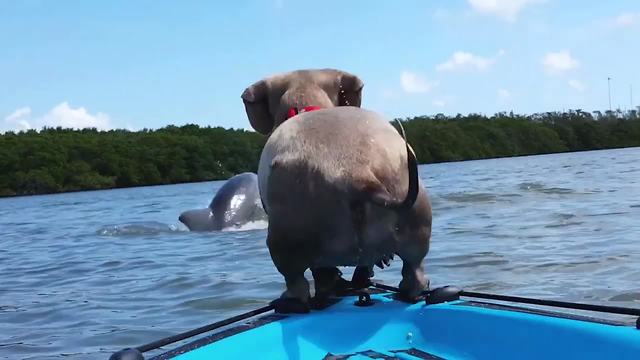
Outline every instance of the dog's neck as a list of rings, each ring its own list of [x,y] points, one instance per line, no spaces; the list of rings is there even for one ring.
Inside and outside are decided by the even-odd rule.
[[[295,116],[300,113],[305,112],[313,111],[321,109],[321,107],[319,106],[304,106],[306,107],[299,108],[295,107],[291,107],[288,111],[287,115],[287,119],[288,119]]]

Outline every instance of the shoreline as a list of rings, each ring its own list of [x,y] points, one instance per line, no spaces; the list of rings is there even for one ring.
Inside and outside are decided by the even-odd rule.
[[[146,188],[162,186],[189,184],[202,183],[228,180],[232,176],[222,179],[217,179],[197,181],[190,181],[169,183],[149,184],[145,185],[125,186],[105,188],[89,188],[81,190],[62,191],[45,193],[12,195],[0,195],[0,200],[7,199],[30,197],[39,196],[50,196],[70,194],[75,193],[104,191],[139,188]],[[439,161],[427,163],[420,163],[419,166],[452,163],[501,159],[516,158],[520,158],[536,156],[579,153],[616,150],[635,149],[640,149],[640,146],[628,146],[626,147],[617,147],[601,149],[595,149],[571,151],[551,152],[534,154],[518,155],[491,157],[484,158],[444,161]]]

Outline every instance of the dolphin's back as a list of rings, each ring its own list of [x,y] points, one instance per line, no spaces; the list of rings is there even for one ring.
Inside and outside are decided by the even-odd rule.
[[[229,179],[216,193],[209,206],[214,215],[214,222],[221,228],[234,225],[237,221],[244,220],[253,216],[256,206],[260,206],[257,174],[246,172],[237,175]]]

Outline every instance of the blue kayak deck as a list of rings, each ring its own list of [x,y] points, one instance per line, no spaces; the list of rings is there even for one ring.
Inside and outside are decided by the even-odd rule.
[[[458,300],[447,303],[427,305],[423,302],[409,304],[394,300],[390,294],[377,294],[370,297],[374,300],[373,306],[363,307],[355,306],[356,297],[343,297],[335,304],[323,310],[315,310],[308,314],[266,315],[248,325],[244,325],[198,339],[193,342],[158,356],[153,359],[201,360],[206,359],[458,359],[538,359],[542,358],[619,359],[640,359],[640,331],[634,327],[573,317],[538,313],[532,310]]]

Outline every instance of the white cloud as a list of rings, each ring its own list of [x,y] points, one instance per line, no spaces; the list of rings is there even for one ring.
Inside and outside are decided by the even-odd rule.
[[[437,82],[431,82],[427,80],[421,75],[413,72],[407,71],[402,71],[400,78],[401,85],[404,91],[408,93],[425,93],[431,90],[435,86],[437,85]]]
[[[432,103],[433,106],[441,108],[446,106],[446,102],[445,101],[440,99],[435,99],[437,100],[433,100]]]
[[[579,61],[578,61],[571,56],[570,52],[566,50],[561,50],[563,51],[549,53],[542,58],[542,63],[544,67],[548,72],[553,73],[559,73],[571,70],[576,68],[580,65]]]
[[[100,130],[106,130],[111,129],[110,119],[107,114],[101,113],[91,114],[83,107],[73,108],[66,102],[62,102],[54,107],[45,114],[40,117],[32,118],[32,110],[28,107],[19,108],[9,115],[4,120],[4,128],[7,130],[12,130],[16,131],[32,129],[40,129],[45,126],[50,127],[57,127],[81,129],[84,128],[96,128]]]
[[[436,66],[436,71],[452,71],[469,69],[481,71],[485,70],[495,62],[495,58],[487,58],[462,51],[456,51],[449,60]],[[500,56],[504,55],[505,51],[501,49],[496,56]]]
[[[98,113],[94,115],[88,113],[84,107],[74,108],[70,107],[67,102],[63,102],[55,107],[42,117],[42,123],[47,126],[54,127],[59,126],[67,128],[90,128],[94,127],[101,130],[105,130],[110,128],[110,121],[109,116],[103,113]]]
[[[9,129],[22,130],[28,130],[32,128],[32,127],[28,120],[31,114],[31,109],[28,107],[24,107],[17,109],[12,113],[5,118],[5,123]]]
[[[534,4],[544,3],[547,0],[468,0],[469,5],[477,12],[487,14],[498,16],[508,22],[516,22],[519,14],[525,7]]]
[[[614,19],[614,23],[616,26],[623,27],[629,27],[640,23],[640,12],[636,13],[628,12],[619,15]]]
[[[506,100],[510,98],[511,96],[511,94],[508,90],[504,89],[499,89],[497,93],[499,98],[503,100]]]
[[[574,89],[579,92],[584,92],[586,89],[586,85],[580,81],[578,80],[573,79],[568,81],[568,85]]]

